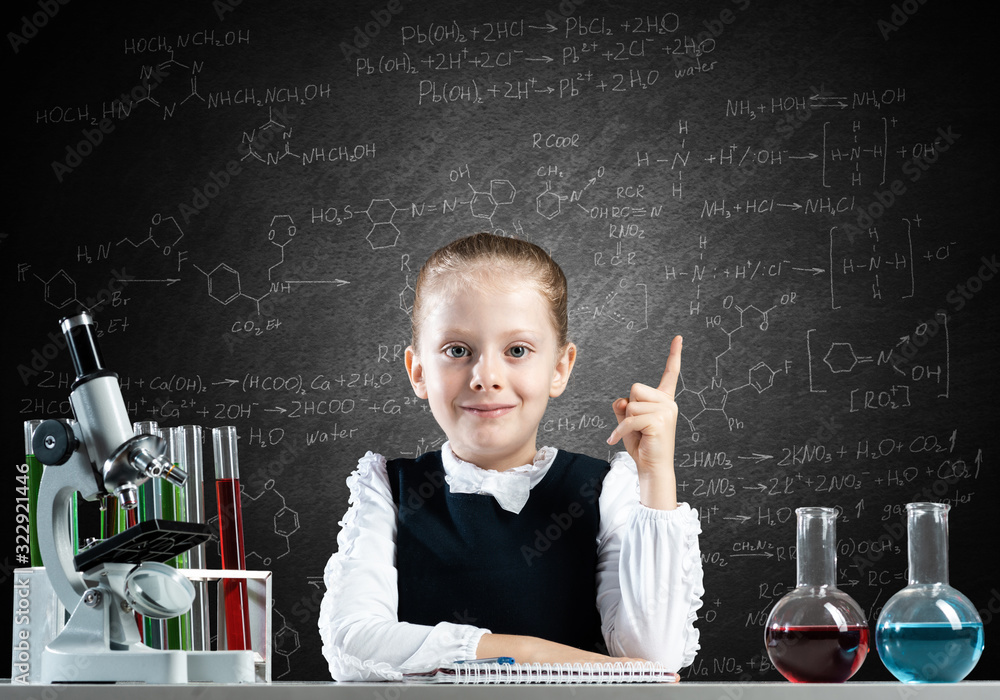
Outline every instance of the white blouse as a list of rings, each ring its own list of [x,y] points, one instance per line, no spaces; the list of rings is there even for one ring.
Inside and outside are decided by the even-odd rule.
[[[425,671],[447,662],[474,659],[481,636],[490,630],[467,624],[444,622],[431,626],[399,622],[397,615],[398,596],[395,563],[396,512],[383,456],[369,451],[346,481],[350,489],[349,509],[340,524],[338,551],[331,556],[324,571],[326,591],[320,607],[319,626],[325,658],[335,681],[399,680],[406,671]],[[701,531],[697,513],[683,502],[673,511],[651,509],[640,504],[636,464],[625,451],[614,456],[599,499],[601,518],[598,536],[597,601],[604,638],[611,655],[643,658],[660,663],[674,671],[693,662],[699,646],[699,633],[694,624],[704,591],[698,536]],[[452,491],[473,491],[486,480],[529,479],[531,488],[541,481],[558,453],[553,447],[539,450],[533,463],[503,472],[486,471],[456,458],[446,442],[442,448],[442,463]]]

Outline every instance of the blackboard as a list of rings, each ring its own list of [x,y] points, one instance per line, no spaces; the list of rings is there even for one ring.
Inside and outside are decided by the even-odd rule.
[[[170,425],[238,426],[249,567],[274,571],[275,680],[327,679],[316,627],[323,571],[347,504],[346,476],[367,449],[408,457],[439,447],[444,437],[406,381],[401,355],[407,341],[412,288],[421,260],[447,240],[481,229],[527,238],[549,249],[571,279],[571,335],[581,350],[569,391],[551,405],[540,430],[540,442],[605,457],[611,401],[635,381],[656,381],[672,334],[685,335],[677,456],[679,495],[701,513],[706,595],[698,617],[703,649],[684,677],[691,680],[776,680],[763,649],[763,623],[773,602],[795,584],[794,508],[807,505],[837,506],[840,583],[875,619],[888,598],[905,584],[905,538],[893,535],[905,502],[930,499],[951,502],[951,582],[979,607],[991,641],[999,608],[996,511],[998,287],[991,198],[997,187],[986,18],[941,2],[615,2],[563,0],[540,3],[303,2],[266,4],[220,0],[97,7],[80,3],[20,2],[5,13],[5,214],[1,240],[9,337],[5,410],[7,464],[21,464],[23,420],[67,416],[72,366],[56,340],[59,319],[87,308],[96,316],[107,366],[119,373],[132,418]],[[997,644],[990,642],[973,678],[997,678]],[[856,678],[890,678],[873,652]],[[8,597],[17,549],[9,541],[2,576]]]

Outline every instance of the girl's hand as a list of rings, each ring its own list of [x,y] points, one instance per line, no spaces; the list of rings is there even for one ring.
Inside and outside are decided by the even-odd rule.
[[[640,485],[640,501],[648,507],[662,509],[676,509],[676,484],[674,474],[674,446],[678,409],[674,399],[681,366],[682,337],[677,335],[672,341],[665,369],[659,384],[656,388],[640,383],[633,384],[628,398],[617,398],[612,405],[618,424],[606,442],[612,445],[623,439],[625,448],[637,465]]]
[[[491,658],[501,656],[512,656],[517,663],[551,663],[570,664],[581,663],[606,664],[620,662],[649,663],[646,659],[625,657],[613,657],[568,646],[536,637],[487,633],[483,635],[477,649],[477,658]]]

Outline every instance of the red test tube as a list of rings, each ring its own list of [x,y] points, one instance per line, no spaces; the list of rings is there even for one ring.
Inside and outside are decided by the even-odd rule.
[[[223,570],[245,570],[245,560],[236,431],[235,426],[224,426],[213,429],[213,444],[215,463],[220,547]],[[226,627],[226,650],[252,650],[251,642],[247,583],[245,578],[222,580]]]

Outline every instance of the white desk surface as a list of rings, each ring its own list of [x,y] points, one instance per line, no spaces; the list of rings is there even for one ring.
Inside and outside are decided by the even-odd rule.
[[[668,697],[679,700],[899,700],[1000,700],[1000,681],[946,684],[907,685],[896,683],[794,684],[784,682],[714,683],[684,681],[676,684],[564,685],[431,685],[388,683],[329,683],[315,682],[232,685],[195,684],[183,685],[142,685],[141,697],[145,700],[219,700],[232,698],[242,700],[411,700],[437,700],[441,698],[471,698],[475,700],[514,699],[546,700],[563,698],[579,700],[600,699],[642,700]],[[24,686],[0,680],[0,698],[15,700],[133,700],[137,695],[136,684]]]

